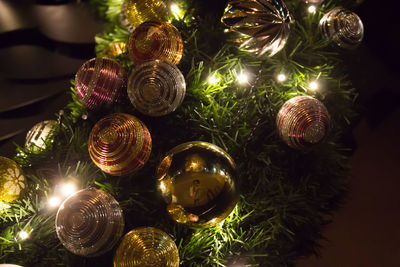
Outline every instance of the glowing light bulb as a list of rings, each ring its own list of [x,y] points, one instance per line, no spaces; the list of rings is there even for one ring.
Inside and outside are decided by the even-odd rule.
[[[28,238],[29,236],[29,234],[28,233],[24,231],[20,231],[18,235],[19,235],[20,239],[24,240]]]
[[[220,80],[220,78],[219,78],[214,75],[210,76],[208,79],[208,83],[212,85],[213,85],[217,84]]]
[[[71,183],[66,184],[62,185],[61,190],[62,194],[66,196],[67,196],[75,192],[76,190],[75,186]]]
[[[287,78],[285,74],[281,73],[282,74],[277,75],[277,80],[280,82],[282,82],[286,80]]]
[[[50,207],[57,207],[60,203],[61,202],[60,198],[56,197],[52,197],[48,199],[48,203]]]
[[[183,13],[182,11],[177,4],[174,3],[170,5],[170,9],[173,15],[178,19],[179,19],[183,17]]]
[[[309,89],[313,91],[316,91],[319,87],[319,86],[318,82],[314,81],[313,81],[309,83]]]
[[[170,8],[173,13],[178,13],[179,15],[180,11],[180,8],[175,4],[171,4]]]
[[[11,206],[1,201],[0,202],[0,213],[1,213],[8,210]]]
[[[241,72],[237,77],[238,82],[241,84],[249,83],[248,82],[248,75],[243,72]]]
[[[316,6],[314,5],[310,5],[308,8],[308,12],[311,13],[315,13],[316,11]]]

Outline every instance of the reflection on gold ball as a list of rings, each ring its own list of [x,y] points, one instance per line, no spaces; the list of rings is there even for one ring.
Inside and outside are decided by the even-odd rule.
[[[158,167],[157,176],[161,192],[167,204],[167,209],[171,217],[177,222],[186,224],[192,227],[210,227],[224,220],[231,212],[237,203],[238,195],[235,186],[235,164],[231,157],[224,151],[220,148],[212,144],[205,142],[196,141],[182,144],[169,151]]]
[[[20,166],[14,161],[10,159],[0,156],[0,202],[11,202],[19,199],[25,190],[27,186],[27,182]]]
[[[142,228],[138,228],[131,231],[124,236],[121,243],[116,252],[114,258],[114,267],[179,267],[179,255],[178,250],[174,242],[170,236],[161,230],[151,227],[144,227]]]

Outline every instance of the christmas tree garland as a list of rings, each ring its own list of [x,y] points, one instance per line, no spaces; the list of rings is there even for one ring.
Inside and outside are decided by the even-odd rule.
[[[177,67],[183,74],[186,84],[186,94],[182,103],[167,115],[156,117],[143,115],[132,107],[128,97],[121,99],[122,103],[98,110],[88,110],[73,87],[72,100],[60,114],[50,137],[46,139],[40,150],[35,147],[19,147],[15,159],[23,168],[28,185],[21,200],[1,204],[0,261],[30,266],[111,266],[117,246],[107,253],[95,258],[86,258],[73,255],[61,245],[55,230],[55,217],[59,203],[50,201],[72,183],[79,189],[94,187],[106,192],[118,202],[124,215],[125,233],[139,227],[156,227],[171,236],[179,252],[180,266],[232,266],[237,263],[246,266],[290,266],[300,256],[315,253],[322,226],[329,222],[331,213],[341,202],[346,191],[349,150],[341,145],[341,139],[349,126],[349,122],[354,115],[353,107],[356,94],[346,76],[339,58],[340,51],[320,35],[318,25],[325,13],[344,4],[338,1],[326,0],[319,4],[315,13],[307,13],[308,4],[298,0],[287,0],[286,4],[292,18],[289,37],[284,48],[271,57],[258,57],[253,53],[240,50],[237,44],[230,42],[232,35],[223,33],[226,27],[220,21],[224,10],[209,10],[199,1],[175,1],[170,21],[182,35],[183,55]],[[173,147],[190,141],[204,141],[214,144],[229,153],[236,163],[236,185],[240,194],[239,200],[232,213],[221,223],[209,228],[194,229],[173,221],[169,216],[155,174],[160,162]],[[133,114],[146,125],[151,135],[152,147],[150,157],[140,170],[122,177],[114,177],[102,172],[92,161],[88,151],[90,131],[101,119],[115,113]],[[323,141],[306,149],[292,149],[282,140],[276,125],[276,116],[287,101],[300,96],[310,96],[324,104],[329,112],[330,129]],[[131,34],[120,18],[122,0],[91,1],[108,22],[106,31],[96,37],[96,52],[98,57],[108,57],[120,63],[128,74],[132,72],[133,65],[126,47]],[[312,133],[313,138],[321,139],[318,131]],[[311,90],[319,82],[319,90]]]

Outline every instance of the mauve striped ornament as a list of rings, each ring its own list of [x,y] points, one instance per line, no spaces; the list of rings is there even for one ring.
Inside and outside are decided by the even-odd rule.
[[[127,74],[121,65],[117,61],[107,58],[93,58],[83,64],[78,71],[75,77],[75,90],[79,99],[87,108],[91,110],[106,106],[110,106],[115,103],[120,101],[126,89]]]
[[[150,133],[144,123],[132,115],[121,113],[116,113],[105,117],[96,123],[92,129],[89,138],[89,144],[88,148],[91,159],[102,171],[114,176],[121,176],[129,174],[141,168],[147,161],[150,155],[152,146],[152,142]]]
[[[123,233],[124,225],[124,221],[123,214],[118,202],[109,194],[101,190],[93,188],[88,188],[79,191],[69,196],[60,206],[57,213],[55,222],[56,232],[60,241],[67,250],[77,255],[88,257],[95,257],[103,254],[110,250],[119,240]]]
[[[305,149],[321,142],[326,136],[329,130],[330,124],[330,116],[325,106],[318,100],[312,97],[306,96],[298,96],[289,100],[283,105],[278,113],[276,120],[276,123],[279,134],[283,141],[291,147],[297,149]]]
[[[177,28],[168,22],[162,22],[148,21],[137,27],[131,35],[128,42],[128,48],[130,57],[134,64],[137,65],[142,63],[147,60],[154,60],[158,59],[167,61],[173,64],[178,64],[182,57],[183,49],[183,43],[181,35]]]
[[[338,9],[334,9],[326,13],[322,18],[319,23],[319,27],[320,31],[324,38],[328,39],[332,41],[338,46],[345,49],[354,49],[362,42],[364,34],[364,29],[363,24],[361,20],[358,15],[352,12],[347,10]]]
[[[162,116],[175,111],[182,102],[184,98],[186,90],[186,85],[184,77],[178,68],[174,65],[166,61],[156,60],[148,61],[136,67],[131,73],[128,80],[128,96],[133,106],[140,112],[146,115],[153,116]]]

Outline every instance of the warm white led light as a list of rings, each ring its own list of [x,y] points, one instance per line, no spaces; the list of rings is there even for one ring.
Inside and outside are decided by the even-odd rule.
[[[57,207],[60,203],[61,202],[60,198],[56,197],[52,197],[48,199],[48,203],[50,207]]]
[[[313,91],[317,90],[319,88],[319,84],[315,81],[313,81],[309,83],[309,89]]]
[[[277,80],[280,82],[282,82],[286,80],[287,78],[285,74],[281,73],[282,74],[277,75]]]
[[[62,194],[66,196],[68,196],[76,191],[76,187],[71,183],[66,184],[62,185],[61,190]]]
[[[314,5],[310,5],[308,8],[308,12],[311,13],[315,13],[316,11],[316,6]]]
[[[23,240],[28,238],[29,236],[30,235],[26,232],[24,231],[20,231],[22,232],[18,232],[20,233],[18,234],[21,239],[23,239]]]
[[[244,84],[248,83],[248,75],[243,72],[241,72],[237,77],[237,79],[240,84]]]
[[[219,78],[214,75],[210,76],[208,79],[208,83],[212,85],[213,85],[217,84],[220,80],[220,78]]]
[[[179,15],[181,11],[179,7],[177,7],[179,6],[175,4],[171,4],[170,8],[173,14],[174,13],[178,15]]]

